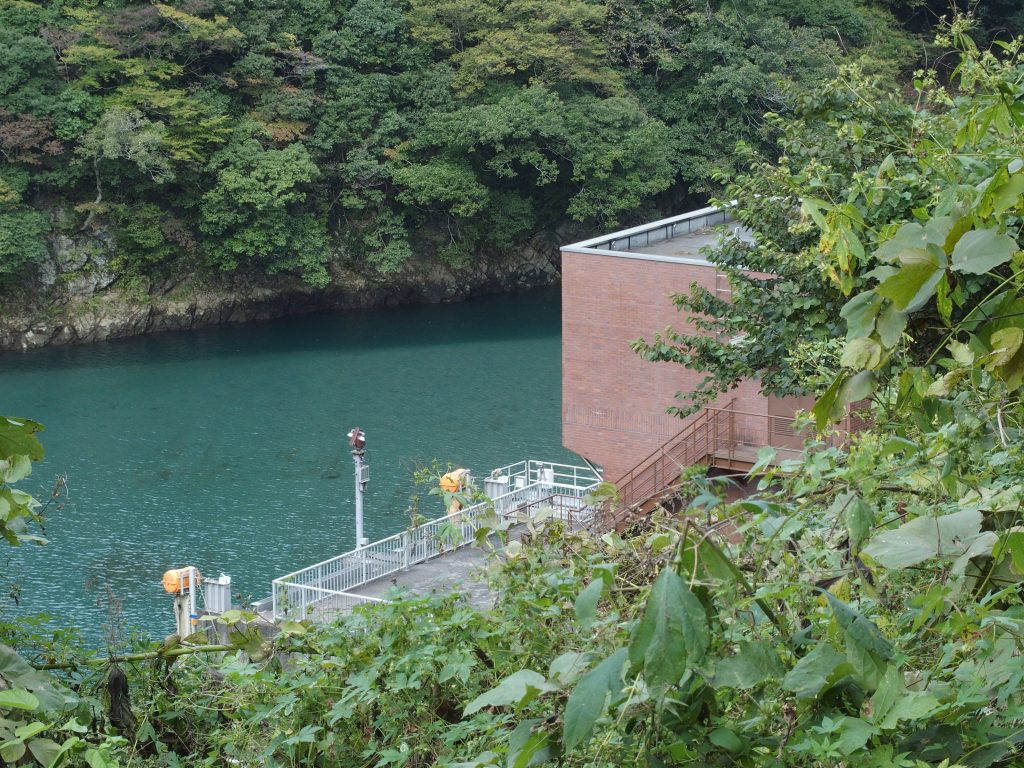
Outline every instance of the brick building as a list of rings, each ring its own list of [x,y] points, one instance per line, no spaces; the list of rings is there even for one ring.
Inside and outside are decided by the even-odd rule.
[[[563,445],[604,469],[607,480],[617,480],[688,427],[700,458],[720,456],[719,466],[748,468],[762,445],[773,445],[782,453],[798,449],[803,441],[791,428],[793,411],[810,406],[808,399],[780,399],[761,396],[757,381],[746,381],[714,403],[712,408],[685,421],[666,413],[679,391],[695,390],[704,375],[672,363],[651,363],[630,350],[629,342],[641,337],[647,338],[670,325],[682,333],[695,330],[671,302],[670,293],[686,292],[694,282],[728,300],[729,286],[725,276],[700,254],[702,248],[715,242],[721,228],[730,226],[728,212],[710,207],[562,247],[562,319]],[[730,236],[746,238],[750,235],[735,225]],[[676,464],[686,463],[688,454],[675,456]]]

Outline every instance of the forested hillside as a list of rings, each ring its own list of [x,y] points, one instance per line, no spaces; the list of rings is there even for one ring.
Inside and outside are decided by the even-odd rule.
[[[207,646],[205,635],[85,654],[67,633],[41,637],[28,625],[0,625],[1,648],[0,759],[43,768],[142,766],[363,766],[367,768],[605,768],[610,766],[788,768],[1017,768],[1024,760],[1024,482],[1024,250],[1024,39],[986,51],[973,44],[961,19],[944,34],[943,46],[957,46],[949,85],[922,71],[911,92],[844,71],[782,124],[776,160],[747,156],[751,169],[729,187],[739,218],[753,227],[754,244],[726,242],[709,256],[737,278],[742,258],[775,277],[747,276],[734,290],[739,327],[709,326],[711,341],[750,331],[737,366],[681,334],[672,347],[683,362],[699,364],[719,384],[757,372],[769,391],[800,384],[818,395],[802,455],[776,461],[764,450],[743,499],[702,467],[685,468],[669,503],[617,530],[570,531],[547,512],[520,517],[524,540],[492,555],[488,578],[498,598],[483,611],[452,594],[363,606],[330,625],[292,619],[268,642],[235,610],[220,619],[234,629],[226,645]],[[9,542],[32,541],[40,507],[13,487],[42,455],[33,421],[0,419],[1,491],[14,503],[0,532]],[[851,401],[869,400],[867,427],[842,439],[818,442]],[[511,522],[494,515],[476,535],[505,536]],[[615,499],[607,485],[595,501]]]
[[[846,59],[890,78],[920,54],[885,7],[849,0],[748,0],[718,3],[654,0],[279,0],[251,3],[234,0],[187,0],[173,3],[1,0],[0,5],[0,152],[0,279],[9,294],[46,258],[48,236],[91,237],[109,256],[119,279],[187,272],[246,270],[296,274],[311,284],[324,285],[331,260],[371,273],[392,273],[415,254],[456,265],[511,248],[538,231],[551,231],[569,220],[604,229],[667,210],[716,188],[712,174],[730,169],[737,140],[768,148],[775,132],[764,112],[788,113],[795,93],[818,89]],[[914,3],[892,9],[909,21],[934,18]]]

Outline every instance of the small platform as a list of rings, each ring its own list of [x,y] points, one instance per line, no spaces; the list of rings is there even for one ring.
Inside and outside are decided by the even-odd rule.
[[[584,525],[595,515],[585,497],[602,479],[592,469],[530,460],[494,470],[484,483],[487,500],[274,580],[272,597],[256,605],[261,615],[270,620],[301,620],[328,621],[360,604],[389,601],[398,587],[412,594],[461,592],[472,605],[485,606],[494,599],[480,573],[489,553],[501,548],[495,536],[490,537],[491,549],[476,545],[478,532],[512,524],[508,537],[513,541],[526,531],[519,523],[542,513],[561,520],[571,527]]]
[[[494,597],[481,575],[490,553],[476,546],[468,546],[446,552],[432,559],[415,565],[390,577],[385,577],[353,589],[352,593],[366,598],[385,599],[396,589],[404,590],[411,594],[424,596],[432,594],[459,592],[472,606],[482,608],[491,604]]]

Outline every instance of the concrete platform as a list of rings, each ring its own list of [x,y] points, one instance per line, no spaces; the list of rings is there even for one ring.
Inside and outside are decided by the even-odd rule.
[[[495,596],[486,585],[483,575],[490,553],[475,546],[466,546],[443,554],[430,560],[412,566],[408,569],[351,590],[352,594],[379,599],[393,599],[401,594],[426,596],[433,594],[459,593],[474,607],[485,608],[493,604]]]
[[[400,600],[404,597],[457,594],[475,609],[487,609],[494,605],[499,596],[488,587],[485,572],[491,559],[500,555],[504,545],[495,537],[491,537],[491,549],[470,545],[447,551],[428,560],[412,565],[408,568],[351,589],[343,594],[325,597],[311,605],[305,617],[316,622],[326,622],[351,611],[355,606],[364,602],[361,598],[384,601]],[[508,531],[508,541],[522,541],[527,532],[526,525],[517,525]],[[272,621],[271,612],[265,611],[260,615]]]

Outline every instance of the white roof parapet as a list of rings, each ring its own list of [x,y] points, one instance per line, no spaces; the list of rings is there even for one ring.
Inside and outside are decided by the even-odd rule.
[[[571,244],[560,247],[560,251],[566,252],[590,254],[651,261],[678,263],[702,266],[716,266],[711,262],[697,254],[699,247],[694,249],[695,255],[677,255],[666,253],[637,252],[634,248],[647,248],[655,244],[678,240],[682,241],[694,232],[716,224],[732,221],[726,210],[736,204],[734,200],[726,206],[710,206]],[[682,223],[686,223],[685,231],[677,232]],[[625,247],[618,247],[622,242]]]

